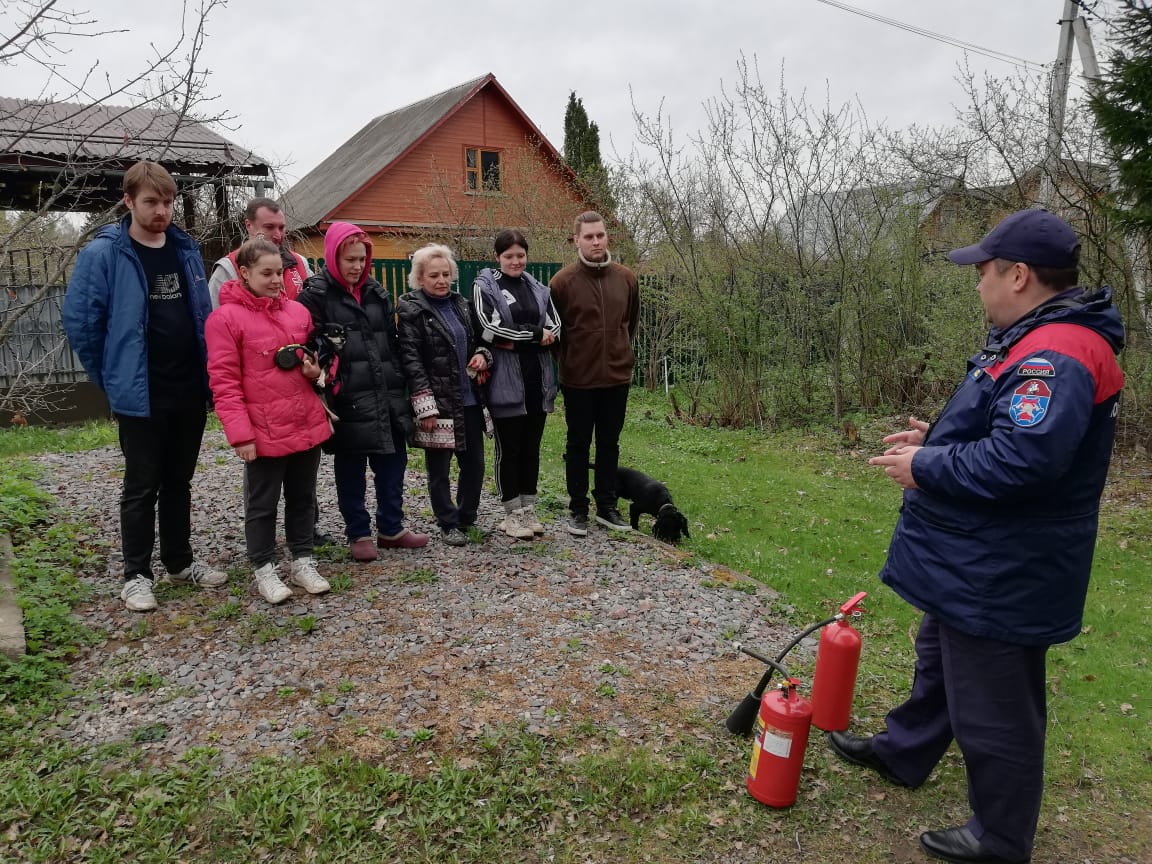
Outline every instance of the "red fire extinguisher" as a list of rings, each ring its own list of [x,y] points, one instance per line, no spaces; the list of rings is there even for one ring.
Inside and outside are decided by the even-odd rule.
[[[868,594],[862,591],[842,605],[834,623],[823,629],[819,643],[812,690],[812,723],[824,731],[846,730],[849,726],[862,642],[860,634],[846,619],[863,613],[859,605]]]
[[[764,693],[755,723],[753,745],[747,778],[747,790],[757,801],[776,808],[789,807],[795,802],[811,724],[811,704],[798,693],[799,681],[791,676],[778,664],[746,649],[741,649],[779,671],[784,680],[778,687]]]

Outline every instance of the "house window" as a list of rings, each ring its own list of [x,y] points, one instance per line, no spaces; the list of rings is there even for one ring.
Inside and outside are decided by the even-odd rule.
[[[478,191],[493,192],[500,191],[501,187],[500,164],[500,151],[486,150],[478,148],[465,148],[465,162],[466,190],[472,192]]]

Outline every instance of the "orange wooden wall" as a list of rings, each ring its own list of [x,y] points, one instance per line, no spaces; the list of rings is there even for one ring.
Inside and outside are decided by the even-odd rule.
[[[502,196],[489,193],[468,193],[465,188],[464,150],[471,147],[502,151],[502,168],[508,181],[512,179],[506,162],[515,154],[525,154],[531,131],[497,90],[490,86],[485,88],[384,173],[340,207],[333,218],[352,222],[367,221],[422,225],[484,223],[483,214],[500,205]],[[555,187],[546,194],[562,200],[573,216],[583,205],[561,177],[548,168],[544,154],[534,150],[540,162],[533,175]]]

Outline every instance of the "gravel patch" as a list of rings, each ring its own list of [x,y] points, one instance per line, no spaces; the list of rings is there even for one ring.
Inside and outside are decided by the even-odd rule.
[[[80,745],[130,741],[155,763],[169,762],[195,747],[218,747],[225,768],[265,755],[289,755],[334,745],[368,756],[441,749],[512,724],[544,737],[584,729],[638,739],[666,736],[688,721],[719,723],[760,676],[759,665],[733,650],[742,639],[765,648],[785,643],[788,634],[771,612],[774,593],[735,574],[691,558],[646,536],[611,534],[594,526],[586,538],[569,537],[561,513],[543,513],[547,533],[538,542],[515,541],[496,531],[502,509],[487,489],[479,513],[485,541],[456,549],[437,541],[422,472],[410,469],[406,479],[406,513],[410,527],[434,534],[424,550],[382,550],[379,562],[359,565],[340,547],[318,554],[320,573],[334,583],[333,592],[315,598],[300,591],[282,606],[268,606],[254,591],[243,545],[242,468],[219,432],[207,433],[194,485],[193,543],[197,556],[233,573],[229,587],[204,589],[158,584],[159,610],[145,614],[127,612],[120,601],[116,553],[100,571],[78,574],[96,591],[77,614],[106,640],[78,657],[70,673],[75,692],[51,733]],[[44,485],[66,509],[89,521],[112,549],[118,544],[119,452],[105,449],[43,456]],[[327,457],[320,469],[321,526],[338,537],[341,526]]]

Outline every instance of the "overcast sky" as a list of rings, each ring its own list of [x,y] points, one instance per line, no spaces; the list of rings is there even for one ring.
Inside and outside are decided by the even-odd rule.
[[[284,180],[297,180],[373,117],[490,72],[559,150],[563,144],[563,115],[569,92],[575,90],[601,131],[603,155],[630,150],[633,137],[632,105],[652,114],[661,106],[680,135],[704,125],[703,103],[735,80],[740,52],[758,61],[764,84],[774,87],[782,75],[788,90],[822,100],[826,87],[834,104],[858,98],[871,119],[893,127],[948,122],[962,97],[955,78],[965,50],[813,0],[613,0],[606,2],[395,0],[233,0],[210,15],[204,58],[211,75],[207,88],[219,97],[213,110],[234,115],[233,128],[219,132],[281,166]],[[843,4],[1037,64],[1051,64],[1056,54],[1063,0],[846,0]],[[57,72],[75,81],[94,63],[100,64],[89,91],[99,93],[98,77],[117,82],[142,68],[154,45],[170,45],[179,33],[181,0],[59,0],[62,7],[87,10],[103,29],[128,31],[90,40],[72,40]],[[72,92],[63,79],[50,80],[43,66],[19,61],[0,70],[0,95],[27,98]],[[1013,64],[968,52],[971,68],[1006,76],[1018,71]],[[12,3],[0,13],[0,34],[9,36],[14,28]],[[1099,25],[1094,33],[1101,62],[1106,57]]]

